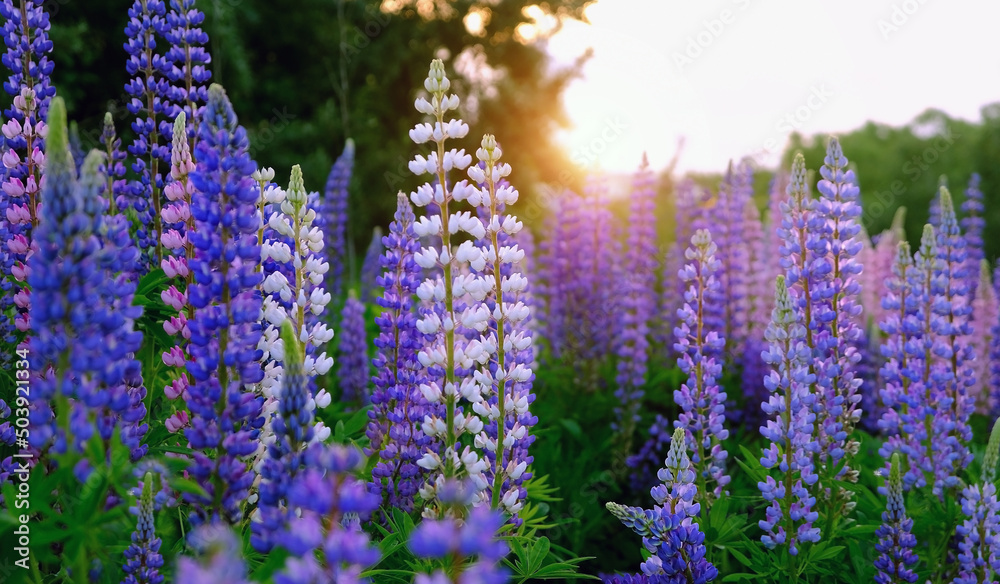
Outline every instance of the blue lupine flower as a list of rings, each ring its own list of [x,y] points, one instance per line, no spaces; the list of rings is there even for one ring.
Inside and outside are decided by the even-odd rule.
[[[970,324],[972,308],[967,271],[966,241],[959,228],[950,194],[945,188],[940,191],[941,219],[937,242],[937,266],[931,281],[931,292],[935,298],[932,308],[931,329],[935,339],[932,351],[938,357],[933,364],[930,380],[944,399],[936,402],[937,412],[934,418],[935,446],[934,452],[935,494],[958,483],[958,471],[970,463],[973,457],[968,447],[973,435],[968,421],[975,408],[975,397],[971,391],[976,382],[973,364],[976,357],[968,340],[973,331]]]
[[[360,528],[360,521],[368,518],[378,505],[380,498],[368,492],[365,483],[351,476],[363,467],[364,459],[360,451],[352,447],[334,446],[312,443],[302,454],[303,469],[289,482],[287,489],[287,508],[293,510],[283,528],[276,532],[274,542],[292,553],[283,572],[275,577],[276,584],[291,584],[299,582],[361,582],[360,575],[364,568],[378,561],[380,554],[369,542],[368,535]]]
[[[188,537],[188,545],[197,552],[198,558],[183,556],[178,559],[175,574],[175,581],[187,584],[250,584],[246,562],[241,555],[241,543],[229,527],[218,523],[198,526]]]
[[[379,272],[379,259],[384,251],[382,243],[382,231],[380,227],[374,227],[371,240],[364,256],[360,271],[360,301],[366,305],[371,303],[374,296],[373,292],[376,287],[376,282]]]
[[[967,258],[966,265],[966,274],[969,279],[970,291],[970,296],[974,297],[979,281],[974,277],[978,272],[980,263],[985,257],[983,237],[986,221],[983,216],[985,209],[983,202],[983,194],[979,187],[980,177],[978,173],[973,173],[969,180],[961,210],[965,215],[961,220],[960,224],[965,237]]]
[[[878,422],[878,428],[887,438],[880,453],[888,459],[892,452],[900,450],[909,435],[901,435],[905,426],[901,417],[912,401],[911,383],[915,377],[912,367],[915,355],[911,355],[912,342],[918,338],[922,328],[917,319],[918,304],[913,297],[910,283],[915,267],[909,243],[900,240],[891,276],[887,283],[887,293],[881,301],[886,316],[879,326],[885,338],[880,350],[885,362],[880,371],[883,387],[880,391],[881,401],[885,408]]]
[[[955,580],[955,584],[975,584],[994,581],[993,573],[1000,572],[1000,505],[998,501],[995,482],[1000,451],[1000,423],[995,422],[990,437],[984,457],[980,481],[963,488],[961,506],[967,519],[956,530],[959,537],[959,553],[960,575]]]
[[[747,329],[748,306],[745,274],[749,263],[747,243],[744,239],[746,204],[752,200],[753,190],[753,169],[749,161],[744,160],[735,169],[731,164],[719,188],[717,207],[719,213],[712,218],[711,228],[714,242],[718,247],[717,258],[719,266],[716,276],[719,282],[718,289],[710,291],[710,296],[716,297],[723,317],[724,328],[716,329],[725,341],[720,359],[738,364],[742,362]]]
[[[717,248],[708,230],[699,230],[692,237],[686,256],[689,262],[679,273],[679,277],[690,284],[680,314],[682,322],[675,332],[676,341],[675,350],[679,353],[678,366],[688,376],[682,387],[674,392],[674,400],[683,411],[675,423],[676,427],[685,428],[694,453],[693,460],[698,477],[699,496],[706,504],[721,495],[730,478],[725,472],[726,453],[721,444],[728,436],[728,430],[724,427],[726,394],[719,385],[722,369],[720,358],[725,342],[718,332],[705,326],[702,316],[719,288],[718,273],[721,266],[715,255]]]
[[[276,542],[273,536],[276,531],[283,529],[292,516],[287,503],[287,490],[303,466],[302,447],[312,441],[314,433],[313,410],[310,406],[310,393],[303,367],[303,358],[299,343],[290,320],[283,323],[281,334],[285,350],[284,369],[278,403],[277,413],[272,423],[274,441],[267,449],[268,455],[260,470],[261,479],[258,502],[259,520],[253,523],[252,543],[258,551],[268,552]]]
[[[126,154],[121,149],[121,141],[116,132],[112,115],[109,111],[105,116],[102,132],[100,138],[100,143],[103,147],[106,155],[105,164],[102,171],[107,180],[107,187],[103,193],[109,204],[109,214],[113,215],[124,211],[128,206],[128,185],[125,178],[126,172],[125,162]]]
[[[656,303],[656,285],[655,180],[644,154],[641,166],[633,178],[631,198],[625,276],[622,292],[624,313],[622,317],[621,333],[615,343],[618,360],[616,381],[618,385],[616,396],[620,403],[616,404],[614,427],[622,442],[623,451],[628,452],[636,425],[639,420],[639,411],[648,368],[650,330]]]
[[[783,277],[779,276],[776,284],[775,307],[766,334],[769,347],[761,356],[771,368],[763,382],[771,394],[770,399],[761,405],[769,421],[759,429],[769,442],[760,461],[764,468],[779,471],[777,479],[770,475],[757,486],[768,503],[765,520],[760,521],[760,526],[765,532],[761,539],[765,546],[770,548],[788,544],[790,555],[797,555],[800,542],[818,542],[820,531],[812,525],[819,515],[813,510],[816,500],[809,491],[818,478],[814,470],[813,458],[820,447],[813,438],[814,408],[815,396],[809,391],[815,376],[808,370],[812,352],[805,343],[805,328],[793,304]]]
[[[189,323],[191,334],[187,370],[191,377],[187,400],[192,425],[184,432],[196,454],[191,473],[209,494],[207,498],[188,493],[187,500],[194,505],[196,522],[218,518],[235,522],[253,479],[243,460],[257,449],[253,441],[262,423],[260,401],[244,387],[261,381],[263,375],[259,361],[261,298],[257,289],[261,276],[256,267],[261,253],[256,237],[260,220],[255,212],[256,198],[249,175],[256,169],[247,152],[248,140],[221,85],[212,85],[199,136],[196,170],[189,176],[195,188],[190,209],[197,229],[189,235],[196,254],[189,267],[194,279],[187,296],[195,315]]]
[[[373,378],[374,388],[367,432],[370,442],[368,454],[379,452],[379,459],[372,472],[372,481],[369,486],[373,493],[382,493],[385,504],[408,511],[413,510],[414,498],[425,479],[426,470],[415,464],[427,449],[440,450],[439,440],[424,434],[421,425],[428,409],[432,407],[418,390],[422,380],[417,354],[421,340],[412,308],[412,299],[421,280],[421,270],[412,257],[421,249],[413,231],[414,213],[405,195],[400,192],[394,221],[390,224],[389,233],[383,240],[386,251],[379,260],[384,272],[376,279],[383,292],[375,301],[384,311],[374,319],[381,331],[374,342],[378,352],[371,362],[376,372]]]
[[[324,212],[325,227],[324,238],[328,251],[328,261],[330,265],[326,280],[326,290],[335,298],[340,298],[344,291],[343,283],[346,269],[347,253],[346,233],[348,218],[348,186],[350,182],[354,162],[355,146],[353,140],[347,139],[342,153],[331,168],[324,194]]]
[[[890,473],[886,483],[888,492],[887,510],[882,514],[883,524],[875,531],[879,540],[875,547],[880,554],[874,563],[877,570],[875,581],[879,584],[891,584],[912,583],[917,580],[917,575],[912,569],[919,559],[912,549],[916,546],[916,539],[911,532],[914,520],[906,516],[900,472],[899,454],[893,454]]]
[[[653,582],[668,584],[703,584],[714,580],[718,575],[718,570],[705,557],[704,533],[699,530],[697,523],[681,514],[671,513],[668,508],[661,506],[648,510],[608,503],[606,508],[624,524],[642,537],[644,546],[652,555],[641,566],[642,572]]]
[[[160,245],[161,225],[161,192],[164,185],[163,176],[168,171],[170,154],[169,147],[162,137],[169,139],[169,126],[161,127],[160,122],[172,123],[176,107],[169,103],[169,83],[163,72],[170,69],[165,57],[157,52],[157,44],[170,30],[165,16],[166,6],[163,0],[135,0],[129,11],[129,21],[124,29],[128,39],[124,46],[128,56],[126,69],[131,78],[124,89],[131,98],[127,110],[136,117],[132,125],[136,137],[127,150],[135,159],[132,169],[140,177],[133,181],[130,189],[131,205],[141,225],[137,235],[139,249],[150,252],[157,265],[163,257]]]
[[[859,191],[853,171],[847,169],[848,162],[837,139],[831,137],[817,187],[821,195],[808,222],[808,238],[806,246],[814,259],[811,266],[816,285],[810,289],[812,304],[811,322],[805,323],[814,332],[817,398],[813,407],[816,414],[816,433],[821,447],[817,460],[824,487],[828,488],[834,472],[846,481],[857,481],[857,472],[841,460],[857,452],[858,443],[849,438],[861,415],[859,389],[862,379],[855,375],[855,368],[860,358],[856,345],[863,333],[857,323],[861,308],[857,300],[860,288],[857,278],[862,268],[856,257],[862,246],[859,240],[861,208],[858,202]],[[848,496],[847,492],[831,493],[833,497]]]
[[[208,97],[207,84],[211,78],[211,72],[208,68],[211,58],[205,47],[210,39],[201,27],[206,15],[196,7],[196,0],[170,0],[170,9],[166,16],[166,26],[162,33],[164,38],[170,45],[162,62],[162,73],[170,82],[167,98],[174,105],[170,112],[170,119],[160,120],[160,131],[165,136],[173,134],[169,125],[180,111],[184,112],[188,121],[187,131],[192,151],[196,143],[198,130],[202,118],[201,114]]]
[[[95,150],[85,159],[82,176],[77,181],[66,134],[65,105],[57,98],[50,108],[49,132],[50,152],[43,192],[46,202],[36,235],[37,252],[29,281],[37,301],[32,307],[34,334],[31,340],[31,360],[36,379],[32,386],[31,445],[40,450],[51,446],[57,451],[78,450],[97,432],[104,441],[109,440],[120,418],[137,425],[146,414],[143,405],[134,401],[135,391],[144,396],[135,355],[143,335],[132,330],[132,321],[141,314],[141,307],[125,308],[119,304],[123,300],[130,305],[134,285],[115,278],[120,267],[131,258],[127,239],[122,240],[122,222],[105,224],[100,194],[105,182],[99,171],[103,156]],[[140,425],[122,434],[135,457],[144,452],[138,445],[146,426]],[[53,407],[69,424],[56,427]],[[101,247],[102,234],[106,245]]]
[[[137,527],[132,536],[132,542],[124,553],[126,560],[122,570],[127,574],[122,584],[160,584],[165,580],[158,570],[164,565],[164,560],[159,551],[161,542],[155,533],[154,512],[153,477],[152,473],[147,472],[143,482],[143,487],[137,509],[138,521]]]
[[[342,310],[338,337],[339,341],[338,347],[339,353],[337,375],[341,390],[341,400],[345,402],[366,404],[369,400],[368,389],[370,377],[366,328],[364,316],[366,306],[351,292]]]
[[[486,507],[478,507],[471,510],[462,523],[450,517],[438,520],[426,519],[411,533],[408,546],[416,557],[440,560],[444,567],[432,575],[418,574],[413,584],[435,584],[439,583],[458,584],[472,581],[483,584],[502,584],[508,581],[509,571],[500,563],[508,552],[507,543],[497,539],[496,534],[505,521],[501,514]]]

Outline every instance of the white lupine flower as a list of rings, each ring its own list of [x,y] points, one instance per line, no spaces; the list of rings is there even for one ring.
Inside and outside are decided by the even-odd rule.
[[[414,128],[409,131],[409,136],[412,141],[418,144],[423,144],[432,138],[433,129],[430,124],[423,123],[421,124],[417,124]]]
[[[434,111],[433,107],[430,102],[428,102],[426,98],[420,97],[415,100],[414,106],[417,111],[424,114],[429,115],[433,115]]]

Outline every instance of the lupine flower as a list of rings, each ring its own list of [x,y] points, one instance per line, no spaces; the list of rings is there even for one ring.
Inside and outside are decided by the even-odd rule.
[[[414,213],[404,193],[398,195],[396,215],[383,242],[386,252],[379,258],[383,272],[375,281],[384,291],[375,301],[384,311],[374,319],[381,331],[374,342],[377,352],[371,363],[376,372],[372,379],[375,388],[371,400],[374,407],[370,410],[367,434],[370,440],[368,454],[379,452],[379,459],[372,472],[371,492],[382,494],[384,503],[408,511],[412,510],[414,498],[425,477],[426,470],[416,464],[426,449],[439,450],[439,442],[424,434],[421,424],[430,405],[419,390],[422,379],[416,353],[422,337],[416,328],[416,317],[412,309],[412,299],[420,282],[420,269],[413,257],[421,249],[413,231]]]
[[[917,319],[917,304],[911,284],[915,267],[909,243],[904,240],[899,242],[891,276],[887,281],[888,290],[882,301],[884,317],[880,324],[884,339],[880,350],[885,362],[879,373],[884,385],[880,392],[881,401],[885,407],[877,426],[887,438],[881,454],[888,459],[892,452],[900,449],[905,438],[899,435],[903,427],[901,413],[906,410],[912,399],[910,387],[914,379],[912,364],[912,343],[920,334],[920,325]]]
[[[906,360],[905,367],[896,366],[904,380],[893,386],[889,387],[886,401],[899,400],[893,406],[898,416],[899,439],[890,438],[884,447],[884,455],[897,450],[906,456],[906,469],[902,480],[907,489],[935,483],[934,477],[940,475],[935,469],[933,453],[935,447],[933,423],[939,406],[948,407],[941,389],[932,381],[930,364],[934,362],[935,335],[929,328],[935,305],[939,304],[939,297],[932,282],[939,269],[938,249],[934,228],[928,224],[924,228],[920,247],[911,269],[907,269],[906,299],[900,311],[902,322],[891,326],[900,326],[906,337],[901,340]],[[903,363],[898,344],[895,350],[897,363]]]
[[[636,424],[639,420],[639,411],[648,368],[650,331],[657,300],[655,295],[656,285],[655,199],[654,178],[645,155],[639,169],[633,178],[630,206],[629,230],[625,270],[626,274],[622,290],[624,311],[622,319],[621,333],[616,341],[616,351],[618,359],[616,380],[618,388],[615,394],[621,404],[616,404],[614,428],[622,441],[623,451],[628,453]]]
[[[124,89],[131,99],[126,107],[136,118],[132,126],[136,136],[128,151],[135,159],[132,169],[140,177],[131,183],[131,205],[142,226],[137,234],[139,249],[149,252],[157,264],[162,258],[163,252],[160,246],[160,237],[162,232],[161,197],[165,167],[169,162],[169,148],[162,143],[160,122],[165,120],[169,123],[177,114],[168,100],[169,83],[162,72],[169,70],[165,57],[157,52],[157,41],[165,36],[170,30],[165,16],[166,6],[163,0],[135,0],[129,11],[129,21],[124,29],[128,40],[124,46],[129,56],[125,67],[131,78]]]
[[[124,212],[128,205],[128,184],[125,178],[126,172],[125,163],[126,155],[121,149],[121,141],[116,132],[111,112],[105,113],[103,129],[99,140],[104,149],[106,155],[105,164],[101,171],[107,177],[107,185],[104,194],[109,204],[109,214],[113,215]]]
[[[475,377],[481,395],[472,395],[472,410],[482,418],[483,427],[474,440],[475,447],[482,449],[491,466],[486,474],[491,484],[487,491],[493,509],[502,508],[515,516],[522,506],[525,492],[519,487],[528,464],[527,446],[532,440],[525,422],[534,423],[528,409],[530,385],[533,375],[530,366],[531,358],[519,361],[516,354],[531,350],[532,337],[521,325],[531,313],[519,296],[527,289],[528,281],[514,266],[525,257],[513,239],[524,227],[516,217],[504,211],[518,200],[519,192],[504,181],[511,171],[510,165],[500,161],[502,150],[492,135],[485,135],[476,154],[483,166],[470,166],[468,174],[480,187],[467,193],[468,202],[480,208],[486,231],[478,238],[480,245],[469,248],[467,253],[473,272],[468,277],[456,280],[469,296],[470,303],[463,316],[463,321],[468,322],[466,315],[487,313],[487,326],[479,334],[479,349],[487,355]]]
[[[355,295],[352,290],[342,309],[338,350],[339,357],[337,375],[341,390],[341,400],[345,402],[366,404],[369,400],[368,387],[370,376],[366,328],[364,316],[365,306]]]
[[[257,345],[260,337],[261,300],[255,289],[261,278],[255,268],[261,254],[255,240],[260,221],[255,212],[256,200],[250,177],[255,168],[246,151],[248,144],[244,129],[240,127],[224,90],[218,85],[211,86],[197,148],[197,169],[189,176],[195,187],[190,211],[195,220],[195,232],[189,235],[196,254],[189,267],[194,279],[187,297],[194,309],[194,318],[188,322],[191,331],[188,400],[192,426],[184,432],[196,454],[194,464],[189,471],[208,493],[208,498],[188,493],[187,500],[194,505],[196,522],[215,519],[236,520],[253,479],[243,460],[257,449],[252,440],[263,422],[260,416],[261,404],[254,395],[243,390],[246,385],[262,381]]]
[[[900,472],[899,455],[894,453],[891,463],[891,471],[886,483],[888,493],[887,510],[882,514],[883,524],[875,531],[879,540],[875,547],[880,554],[875,561],[875,566],[878,571],[874,580],[879,584],[896,584],[917,582],[917,575],[912,568],[919,560],[913,549],[916,545],[916,539],[911,532],[914,520],[906,516]]]
[[[54,65],[48,56],[52,49],[52,42],[48,39],[49,18],[39,0],[22,0],[16,4],[11,0],[4,0],[0,5],[0,16],[4,18],[3,33],[7,49],[2,58],[3,65],[11,72],[3,88],[13,99],[12,107],[3,110],[7,121],[2,125],[3,145],[0,149],[5,172],[0,199],[0,341],[14,345],[25,342],[25,333],[29,330],[30,292],[26,285],[31,271],[28,259],[35,251],[32,231],[40,221],[39,199],[45,156],[46,120],[50,101],[56,90],[49,81]],[[11,357],[7,354],[0,356],[0,364],[7,365]]]
[[[283,528],[291,518],[287,502],[287,489],[302,467],[302,448],[313,440],[314,432],[313,406],[303,365],[303,358],[292,324],[287,320],[283,323],[281,333],[286,346],[285,367],[277,410],[273,422],[274,441],[268,445],[267,458],[263,463],[260,472],[262,480],[259,489],[258,520],[252,523],[253,530],[252,541],[255,548],[265,553],[274,545],[273,532]]]
[[[808,326],[814,330],[817,397],[813,407],[816,414],[816,433],[820,446],[817,460],[824,488],[829,489],[833,473],[847,481],[857,481],[857,472],[841,460],[857,453],[858,443],[849,437],[861,416],[859,390],[862,380],[856,376],[854,370],[860,358],[856,345],[863,333],[856,321],[861,308],[857,302],[860,286],[856,279],[862,268],[855,258],[862,245],[859,241],[861,208],[857,201],[859,193],[853,171],[847,169],[848,162],[837,139],[831,137],[820,173],[822,177],[817,186],[820,196],[808,221],[808,239],[806,246],[814,259],[811,266],[816,285],[809,290],[812,297],[812,315]],[[837,499],[850,498],[848,491],[831,492],[830,497]],[[842,510],[850,510],[850,503],[845,502]]]
[[[768,399],[768,392],[762,381],[767,373],[767,366],[761,355],[768,345],[765,341],[766,323],[770,317],[773,304],[773,283],[778,271],[769,249],[759,211],[753,199],[746,201],[742,240],[746,250],[749,269],[745,277],[745,283],[747,315],[746,335],[740,360],[743,366],[741,385],[744,408],[727,407],[727,414],[731,408],[739,413],[745,426],[749,428],[758,427],[764,420],[759,404]]]
[[[372,234],[372,238],[367,249],[361,266],[360,275],[360,301],[364,304],[370,304],[374,297],[373,292],[376,286],[376,279],[378,275],[379,259],[383,252],[382,239],[383,237],[381,227],[375,227]]]
[[[994,572],[1000,572],[1000,503],[997,498],[995,481],[998,461],[1000,457],[1000,425],[995,421],[983,461],[981,481],[969,485],[963,490],[961,506],[967,519],[957,527],[957,534],[961,539],[958,546],[960,551],[959,557],[960,571],[959,577],[955,579],[955,584],[977,584],[995,581]]]
[[[718,211],[711,226],[715,243],[718,247],[717,257],[719,268],[716,276],[720,286],[710,294],[719,296],[718,304],[722,311],[724,328],[717,330],[725,341],[722,352],[724,360],[741,364],[747,330],[748,312],[746,270],[748,263],[747,243],[744,239],[746,205],[753,200],[753,169],[749,161],[744,160],[735,168],[730,166],[719,189],[716,207]]]
[[[973,332],[969,322],[972,309],[967,276],[965,272],[967,256],[965,247],[966,241],[959,228],[950,194],[945,188],[940,192],[941,220],[937,251],[938,264],[931,281],[931,292],[936,298],[931,319],[931,330],[935,336],[933,352],[939,357],[932,366],[931,381],[941,393],[942,400],[936,403],[938,411],[934,418],[935,426],[935,493],[957,484],[957,473],[973,459],[968,447],[973,435],[968,420],[975,408],[975,396],[972,389],[975,383],[974,353],[967,339]]]
[[[166,26],[163,32],[164,39],[170,44],[162,62],[164,76],[169,80],[168,97],[171,103],[179,107],[180,111],[174,110],[173,115],[184,113],[190,122],[186,133],[192,150],[195,146],[197,141],[197,131],[202,119],[202,111],[208,98],[207,85],[211,77],[211,72],[207,67],[212,59],[205,48],[209,40],[208,35],[200,28],[205,19],[205,14],[197,8],[195,0],[170,0],[170,9],[166,16]],[[165,119],[160,126],[169,122]]]
[[[96,432],[104,441],[109,440],[120,419],[134,424],[146,415],[141,399],[145,395],[134,354],[141,344],[142,334],[132,330],[132,321],[141,314],[141,307],[121,307],[120,300],[130,305],[134,284],[115,280],[116,269],[135,256],[130,256],[122,223],[105,225],[100,193],[105,181],[99,173],[103,155],[94,150],[84,163],[82,176],[78,182],[68,146],[64,103],[56,99],[50,109],[50,153],[43,190],[45,201],[35,239],[38,249],[33,261],[38,268],[28,280],[38,301],[32,307],[32,320],[36,322],[31,343],[31,366],[37,377],[32,385],[30,421],[32,428],[29,439],[32,446],[41,450],[51,446],[56,452],[79,451]],[[137,458],[144,451],[138,446],[146,426],[138,425],[122,436]],[[63,420],[56,428],[55,413]],[[105,247],[101,246],[100,235],[105,235]]]
[[[723,364],[718,359],[725,342],[718,332],[707,328],[702,318],[707,303],[711,302],[713,292],[717,292],[719,285],[716,275],[721,266],[715,256],[717,249],[708,230],[699,230],[692,236],[691,245],[685,254],[689,263],[679,273],[679,277],[690,284],[680,314],[682,322],[675,332],[676,342],[675,349],[680,355],[678,365],[688,378],[674,394],[674,399],[683,412],[675,423],[675,427],[684,428],[694,453],[693,461],[698,475],[699,496],[706,504],[721,495],[730,478],[725,473],[726,452],[721,445],[728,436],[728,431],[724,426],[725,394],[718,382]]]
[[[500,564],[508,552],[508,545],[495,537],[504,520],[501,514],[485,507],[471,509],[468,516],[461,522],[453,518],[425,519],[411,534],[408,546],[416,557],[440,560],[443,568],[430,575],[417,574],[414,584],[503,584],[509,580],[509,571]]]
[[[195,169],[185,130],[186,115],[183,111],[177,115],[172,132],[172,147],[170,181],[164,188],[164,196],[170,203],[163,208],[161,215],[166,231],[160,241],[170,253],[160,261],[166,276],[177,281],[161,293],[161,299],[178,313],[163,323],[166,334],[176,337],[175,345],[161,356],[164,363],[177,369],[179,374],[164,390],[167,397],[174,399],[181,397],[187,398],[187,391],[190,381],[185,371],[188,358],[187,345],[191,335],[188,322],[193,316],[193,307],[188,301],[188,291],[193,281],[193,275],[189,268],[195,257],[195,251],[188,237],[194,231],[195,221],[191,211],[191,202],[194,186],[189,177]],[[170,418],[176,420],[186,413],[180,410]],[[175,432],[180,428],[174,423],[171,430]]]
[[[282,370],[283,347],[279,332],[281,324],[287,319],[291,320],[302,353],[305,357],[304,366],[307,377],[311,379],[325,375],[334,363],[324,349],[335,333],[320,319],[332,297],[323,289],[323,280],[330,267],[323,255],[324,242],[323,233],[314,223],[318,215],[309,202],[300,166],[292,167],[288,189],[266,188],[261,200],[266,200],[273,210],[266,218],[268,228],[263,231],[261,258],[266,266],[262,290],[265,295],[263,303],[263,319],[267,324],[259,346],[263,353],[262,362],[265,366],[265,378],[261,389],[268,403],[272,404],[276,398],[275,388],[280,381]],[[333,401],[324,388],[314,394],[315,404],[322,409]]]
[[[698,491],[694,483],[696,477],[688,457],[687,444],[683,428],[676,428],[671,441],[671,446],[663,467],[657,477],[663,482],[652,489],[651,494],[658,503],[650,510],[607,503],[606,508],[625,525],[642,537],[645,548],[652,554],[641,566],[642,574],[651,582],[674,584],[704,583],[714,580],[719,572],[705,557],[704,536],[693,519],[700,512],[700,506],[697,502]]]
[[[765,500],[770,503],[760,526],[765,532],[761,539],[767,548],[788,545],[790,555],[798,555],[800,542],[818,542],[820,530],[812,525],[819,515],[813,508],[816,502],[809,489],[819,480],[814,470],[813,459],[819,448],[813,437],[814,405],[815,396],[809,391],[814,378],[808,366],[812,353],[804,341],[805,328],[788,292],[784,277],[777,276],[775,307],[765,336],[769,346],[762,356],[770,369],[763,383],[771,393],[770,399],[762,404],[762,408],[769,421],[760,428],[762,435],[771,442],[764,450],[761,463],[764,468],[779,471],[777,479],[771,475],[757,485]]]
[[[1000,307],[992,282],[989,261],[980,259],[979,281],[972,304],[972,312],[970,326],[973,332],[968,340],[972,353],[977,357],[970,363],[974,372],[972,376],[976,381],[975,385],[969,388],[976,400],[976,411],[981,414],[988,415],[994,410],[991,400],[999,391],[991,381],[990,370],[991,361],[990,356],[991,347],[996,343],[994,339],[995,329],[1000,320]]]
[[[417,327],[427,340],[417,355],[427,379],[419,388],[430,404],[444,404],[444,418],[436,415],[437,408],[428,413],[423,425],[425,434],[441,438],[444,444],[442,452],[427,451],[417,464],[433,472],[420,493],[426,502],[425,515],[440,516],[448,511],[437,500],[436,491],[448,481],[456,479],[473,479],[478,493],[476,502],[485,502],[487,461],[468,445],[459,453],[459,437],[465,433],[478,434],[482,429],[482,420],[460,406],[460,399],[471,401],[481,399],[480,389],[472,374],[476,365],[484,363],[490,358],[478,339],[468,340],[464,334],[456,334],[457,326],[479,331],[487,328],[489,313],[485,308],[473,307],[460,311],[456,306],[456,296],[463,295],[465,278],[460,269],[472,258],[474,247],[470,240],[457,249],[452,246],[452,235],[461,230],[478,239],[485,235],[485,229],[479,219],[468,212],[457,212],[453,206],[477,191],[464,180],[452,185],[447,177],[449,171],[466,169],[472,158],[462,150],[445,150],[447,139],[465,137],[469,126],[460,120],[445,120],[445,113],[459,106],[459,97],[448,93],[450,85],[441,60],[433,60],[424,86],[431,98],[419,97],[414,105],[419,112],[433,117],[434,122],[417,124],[410,132],[411,139],[418,144],[433,142],[436,148],[427,156],[417,155],[409,164],[410,170],[418,175],[426,173],[436,176],[436,182],[423,184],[411,196],[411,200],[419,207],[436,206],[440,212],[422,217],[413,227],[417,237],[440,237],[441,247],[432,245],[424,247],[413,257],[419,266],[430,271],[430,276],[416,289],[422,305]]]
[[[355,146],[353,140],[347,138],[343,152],[332,167],[326,185],[324,196],[323,214],[325,221],[324,231],[325,239],[329,251],[328,258],[330,266],[326,279],[326,289],[334,298],[340,298],[343,293],[343,281],[347,256],[346,231],[348,216],[348,189],[354,162]]]
[[[983,192],[979,189],[980,179],[979,173],[973,173],[969,180],[961,210],[965,214],[960,223],[966,242],[967,263],[965,271],[969,280],[971,298],[975,296],[979,282],[975,278],[980,262],[985,258],[984,245],[982,237],[986,222],[983,216],[985,208],[983,202]]]
[[[175,574],[175,581],[187,584],[250,584],[246,563],[241,554],[241,543],[228,527],[218,523],[197,526],[188,537],[188,545],[198,553],[197,559],[184,556],[178,559]]]
[[[276,531],[274,542],[286,548],[292,554],[286,563],[284,571],[275,577],[276,584],[291,584],[299,582],[361,582],[360,574],[365,567],[378,561],[380,552],[369,543],[368,535],[361,529],[360,521],[367,518],[378,506],[379,498],[368,492],[364,483],[353,476],[364,464],[364,458],[356,448],[336,445],[329,446],[313,442],[302,454],[302,468],[287,485],[287,506],[292,511],[284,527]]]
[[[152,473],[147,472],[143,482],[143,487],[137,509],[138,521],[137,527],[132,536],[132,542],[124,553],[126,560],[122,570],[127,574],[122,584],[160,584],[165,580],[158,570],[165,564],[163,558],[159,551],[162,540],[155,535],[154,510],[153,477]]]

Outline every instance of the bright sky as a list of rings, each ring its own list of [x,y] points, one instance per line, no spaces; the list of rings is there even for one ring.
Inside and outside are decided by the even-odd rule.
[[[791,131],[833,133],[855,129],[869,119],[901,126],[929,107],[939,108],[954,116],[977,121],[982,105],[1000,100],[1000,2],[976,0],[796,0],[600,0],[586,11],[591,25],[570,21],[547,42],[557,62],[568,63],[591,46],[595,56],[585,65],[584,76],[566,90],[565,105],[576,127],[560,137],[579,164],[611,171],[633,170],[646,150],[654,169],[667,166],[681,137],[686,140],[678,170],[719,171],[730,160],[753,154],[760,163],[773,166]]]

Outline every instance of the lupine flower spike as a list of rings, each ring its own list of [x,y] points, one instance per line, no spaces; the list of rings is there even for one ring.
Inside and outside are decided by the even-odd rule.
[[[899,584],[916,582],[918,576],[912,569],[919,559],[913,550],[917,542],[912,533],[913,520],[907,517],[904,504],[899,455],[893,454],[891,462],[891,468],[887,483],[888,498],[886,511],[882,515],[883,523],[874,534],[880,539],[875,547],[880,554],[875,561],[877,572],[875,578],[876,584]]]
[[[762,466],[778,473],[777,479],[771,475],[758,485],[765,500],[770,503],[760,527],[765,531],[761,541],[769,548],[787,545],[791,555],[797,556],[801,542],[818,542],[820,530],[812,525],[819,515],[813,508],[816,501],[810,490],[818,479],[812,461],[819,448],[813,437],[813,404],[815,397],[809,390],[814,377],[807,367],[812,353],[804,341],[805,329],[792,302],[783,276],[778,276],[776,286],[776,298],[770,324],[765,334],[769,346],[762,358],[771,368],[763,382],[771,394],[770,399],[761,406],[769,421],[761,429],[762,435],[770,441],[761,459]]]
[[[257,347],[260,336],[261,298],[256,289],[261,277],[256,268],[261,253],[255,242],[260,220],[255,212],[256,200],[250,176],[255,169],[247,152],[248,140],[221,85],[212,85],[197,148],[197,169],[190,175],[194,186],[191,209],[197,229],[189,236],[196,253],[190,268],[195,276],[187,297],[194,309],[194,318],[189,321],[191,359],[186,366],[191,378],[187,401],[192,423],[185,433],[195,453],[195,462],[189,471],[207,492],[207,497],[192,493],[185,496],[195,508],[195,522],[223,519],[237,521],[253,479],[243,461],[257,449],[252,439],[262,424],[260,400],[244,388],[263,379]]]
[[[954,580],[955,584],[975,584],[995,582],[997,573],[1000,573],[1000,505],[998,501],[995,481],[998,461],[1000,457],[1000,424],[995,421],[983,461],[981,480],[963,489],[961,507],[967,519],[957,527],[960,572],[959,577]]]
[[[357,297],[353,290],[351,290],[342,310],[341,315],[338,351],[339,356],[337,374],[342,394],[341,402],[367,404],[369,400],[368,389],[370,376],[365,317],[365,306]]]
[[[693,461],[696,470],[699,489],[699,499],[708,506],[712,500],[720,496],[730,479],[724,470],[727,454],[721,444],[728,436],[728,431],[724,426],[725,394],[718,382],[723,366],[719,359],[725,342],[718,332],[707,327],[703,317],[720,286],[717,276],[720,264],[716,257],[717,248],[708,230],[699,230],[691,237],[691,245],[684,255],[689,263],[679,272],[679,276],[690,285],[685,295],[685,304],[679,312],[682,322],[675,330],[675,349],[680,355],[678,365],[688,377],[680,389],[675,390],[674,399],[683,411],[675,423],[676,427],[685,429],[694,454]]]
[[[155,535],[153,477],[152,472],[147,472],[143,481],[143,486],[138,506],[138,525],[132,536],[132,542],[125,552],[126,561],[122,570],[127,574],[122,584],[161,584],[165,578],[158,572],[165,562],[159,551],[162,540]]]

